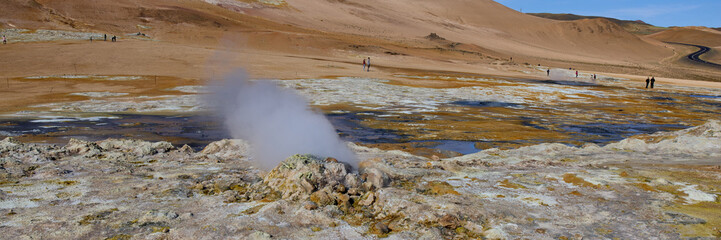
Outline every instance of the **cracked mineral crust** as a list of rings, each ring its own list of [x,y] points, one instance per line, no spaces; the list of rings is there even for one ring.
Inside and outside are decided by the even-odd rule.
[[[710,121],[703,125],[682,131],[639,136],[603,146],[570,147],[558,144],[544,144],[509,150],[488,149],[478,153],[447,159],[425,158],[398,151],[387,151],[348,144],[363,162],[357,170],[332,158],[302,154],[290,156],[269,172],[254,168],[243,140],[224,140],[212,143],[198,153],[187,147],[178,148],[166,142],[150,142],[128,139],[109,139],[92,143],[74,139],[64,146],[29,144],[8,137],[0,142],[0,228],[7,239],[299,239],[466,239],[671,239],[716,238],[721,236],[721,167],[721,122]]]

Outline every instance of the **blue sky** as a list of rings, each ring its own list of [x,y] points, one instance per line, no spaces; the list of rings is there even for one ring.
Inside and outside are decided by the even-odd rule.
[[[641,20],[654,25],[666,27],[671,26],[696,26],[721,27],[721,0],[495,0],[498,2],[518,11],[521,9],[526,13],[530,12],[535,13],[541,12],[558,13],[570,13],[579,15],[602,16],[616,18],[624,20]]]

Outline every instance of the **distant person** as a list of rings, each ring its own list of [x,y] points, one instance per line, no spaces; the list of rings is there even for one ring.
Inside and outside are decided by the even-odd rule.
[[[579,72],[577,71],[575,73],[577,79],[579,75]]]
[[[650,82],[650,78],[647,77],[646,82],[646,87],[648,90]]]
[[[656,80],[655,79],[652,75],[650,82],[650,85],[652,89],[654,88],[654,84]]]
[[[596,80],[597,78],[596,74],[593,74],[593,79]]]
[[[363,59],[363,71],[367,70],[366,69],[366,59]]]
[[[368,57],[367,60],[367,69],[368,73],[370,71],[371,65],[370,57]]]
[[[93,41],[93,37],[91,35],[90,40],[91,43]]]
[[[115,36],[114,35],[111,39],[112,42],[116,42],[117,41],[117,37]]]
[[[550,69],[548,69],[547,72],[547,76],[550,76]]]
[[[7,39],[5,35],[4,36],[3,34],[2,39],[3,44],[7,44]]]
[[[513,57],[510,57],[510,61],[512,62],[513,61]]]
[[[107,41],[107,34],[104,34],[104,41]]]

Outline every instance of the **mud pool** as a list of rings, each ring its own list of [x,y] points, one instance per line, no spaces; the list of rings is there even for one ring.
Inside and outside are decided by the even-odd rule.
[[[399,149],[422,155],[452,156],[471,153],[490,148],[508,149],[544,143],[560,143],[572,146],[580,146],[590,143],[603,145],[635,135],[678,130],[701,124],[710,119],[721,119],[721,90],[658,85],[656,89],[644,89],[642,83],[602,76],[597,81],[563,77],[551,80],[520,79],[472,76],[420,76],[398,75],[393,79],[350,78],[275,80],[281,86],[294,89],[306,98],[312,106],[322,110],[344,140],[386,149]],[[36,105],[31,107],[33,111],[25,111],[0,117],[0,135],[17,137],[26,141],[65,144],[70,138],[99,140],[111,137],[130,138],[154,141],[165,140],[177,145],[187,144],[198,149],[211,142],[229,137],[218,120],[208,117],[207,108],[201,101],[205,88],[195,85],[169,87],[157,97],[130,96],[126,94],[109,92],[91,93],[68,93],[73,96],[84,96],[86,100]],[[108,76],[100,76],[104,81]]]
[[[12,119],[0,121],[0,135],[11,136],[30,141],[57,144],[66,144],[71,138],[75,138],[90,141],[95,141],[110,138],[122,138],[143,139],[151,141],[168,141],[179,146],[186,144],[197,150],[202,149],[210,142],[231,137],[214,121],[208,117],[196,115],[184,116],[173,116],[126,114],[115,114],[101,117],[77,118]]]

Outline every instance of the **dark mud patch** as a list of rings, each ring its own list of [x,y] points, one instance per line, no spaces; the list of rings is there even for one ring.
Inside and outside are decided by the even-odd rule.
[[[549,130],[549,129],[543,126],[537,124],[533,122],[534,120],[533,118],[527,117],[521,117],[522,120],[521,123],[523,126],[527,126],[532,127],[536,129],[543,130]]]
[[[501,107],[518,108],[523,106],[524,105],[513,103],[504,102],[490,101],[479,101],[459,100],[461,101],[457,101],[451,102],[451,104],[469,107]]]
[[[341,138],[345,141],[365,143],[399,143],[406,137],[393,130],[369,128],[362,125],[361,122],[369,118],[373,118],[378,115],[378,113],[372,112],[366,112],[362,115],[358,113],[339,113],[327,114],[326,116],[331,123],[335,128]]]
[[[699,95],[693,94],[695,95],[689,95],[689,97],[698,98],[707,98],[716,99],[721,98],[721,96],[709,95]]]
[[[656,97],[649,97],[646,99],[652,100],[669,101],[676,101],[676,99],[669,97],[664,97],[658,96]]]
[[[230,137],[220,124],[209,117],[200,115],[182,116],[139,115],[123,114],[117,115],[109,115],[110,118],[99,118],[84,120],[80,119],[66,118],[70,121],[63,121],[47,122],[36,119],[16,119],[0,120],[0,135],[15,136],[21,139],[27,139],[36,142],[42,142],[56,144],[66,144],[70,137],[90,141],[95,141],[110,138],[131,138],[152,141],[167,141],[179,146],[186,144],[197,150],[201,149],[209,143]]]
[[[599,144],[603,144],[615,141],[619,141],[634,135],[643,134],[650,134],[661,131],[675,131],[688,128],[687,126],[676,124],[662,124],[640,123],[590,123],[588,124],[579,124],[563,125],[559,127],[563,130],[579,137],[578,141],[585,142],[590,142]]]

